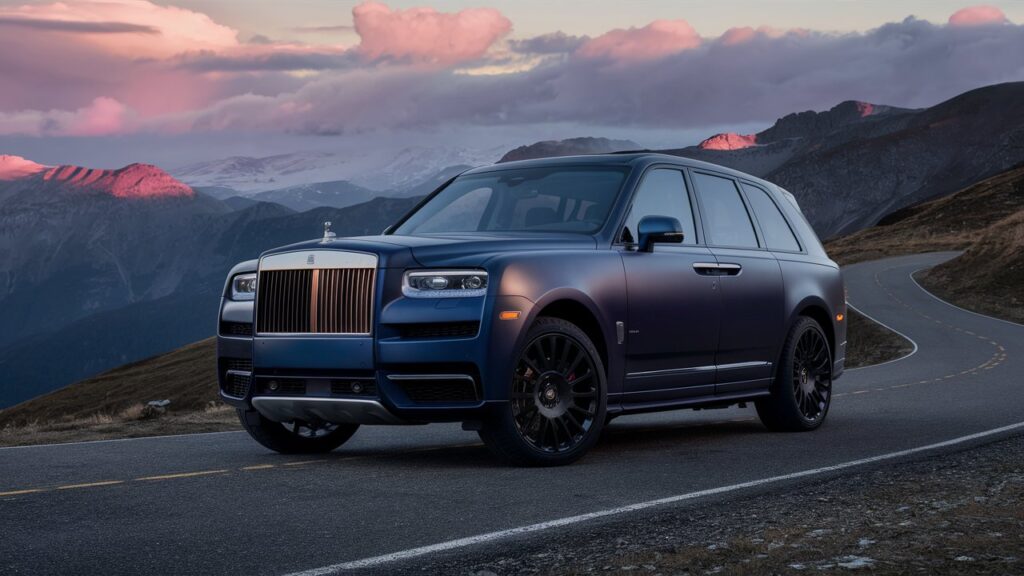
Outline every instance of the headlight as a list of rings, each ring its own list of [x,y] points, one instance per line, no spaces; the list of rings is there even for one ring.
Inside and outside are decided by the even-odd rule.
[[[241,274],[237,275],[232,279],[231,286],[231,299],[238,301],[254,300],[257,284],[257,274],[252,273],[248,274]]]
[[[488,277],[487,272],[480,270],[429,270],[421,271],[406,272],[403,281],[403,294],[408,297],[417,298],[437,298],[482,296],[486,294]]]

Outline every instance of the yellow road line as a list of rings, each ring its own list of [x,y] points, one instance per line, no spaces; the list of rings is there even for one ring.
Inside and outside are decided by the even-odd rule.
[[[202,476],[214,474],[226,473],[229,471],[225,469],[218,470],[211,470],[191,472],[142,477],[134,479],[137,481],[151,481]]]
[[[273,464],[264,464],[258,465],[248,466],[240,468],[240,470],[249,471],[256,470],[260,470],[273,468],[276,466]]]
[[[102,481],[87,483],[64,485],[56,487],[57,490],[65,490],[82,488],[106,486],[125,483],[123,480],[111,480],[109,481]]]
[[[42,489],[25,489],[23,490],[19,490],[4,492],[0,492],[0,497],[12,496],[43,492],[46,490]]]
[[[326,460],[305,460],[307,461],[302,461],[290,462],[284,463],[283,466],[298,466],[302,465],[319,463],[326,462]]]

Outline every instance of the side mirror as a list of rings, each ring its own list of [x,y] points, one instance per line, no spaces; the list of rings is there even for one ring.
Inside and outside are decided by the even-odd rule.
[[[682,243],[684,239],[684,234],[681,224],[678,219],[666,216],[644,216],[638,224],[638,241],[639,251],[651,252],[655,243]]]

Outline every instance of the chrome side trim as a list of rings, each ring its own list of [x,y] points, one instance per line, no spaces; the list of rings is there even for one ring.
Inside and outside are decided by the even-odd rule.
[[[435,380],[466,380],[475,383],[475,380],[471,376],[463,374],[424,374],[420,375],[412,374],[394,374],[386,376],[387,380],[395,381]]]
[[[658,377],[690,374],[707,372],[716,370],[716,366],[712,365],[704,366],[647,371],[628,373],[626,378],[639,378]]]
[[[377,268],[378,257],[374,254],[360,252],[336,250],[302,250],[298,251],[276,254],[262,257],[259,262],[259,271],[278,270],[292,270],[342,268]]]
[[[336,423],[369,424],[404,424],[409,423],[393,414],[378,401],[364,399],[297,397],[272,397],[263,396],[252,398],[252,406],[265,417],[275,422],[288,422],[296,420],[308,420],[315,417],[327,422]]]
[[[718,365],[710,365],[693,367],[669,369],[627,373],[626,378],[643,378],[654,377],[675,376],[699,373],[720,370],[730,370],[771,366],[772,362],[765,362],[755,361],[753,362],[747,362]]]
[[[746,362],[720,365],[716,366],[718,370],[729,370],[762,367],[769,367],[773,364],[770,362],[761,362],[755,361],[753,362]]]

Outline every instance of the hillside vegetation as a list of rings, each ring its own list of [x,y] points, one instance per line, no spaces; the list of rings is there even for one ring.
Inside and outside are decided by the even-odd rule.
[[[1017,322],[1024,322],[1024,165],[988,179],[946,197],[907,208],[891,215],[876,226],[830,242],[825,246],[832,258],[843,264],[905,254],[947,250],[965,250],[964,254],[917,276],[917,280],[927,289],[942,298],[964,308]]]

